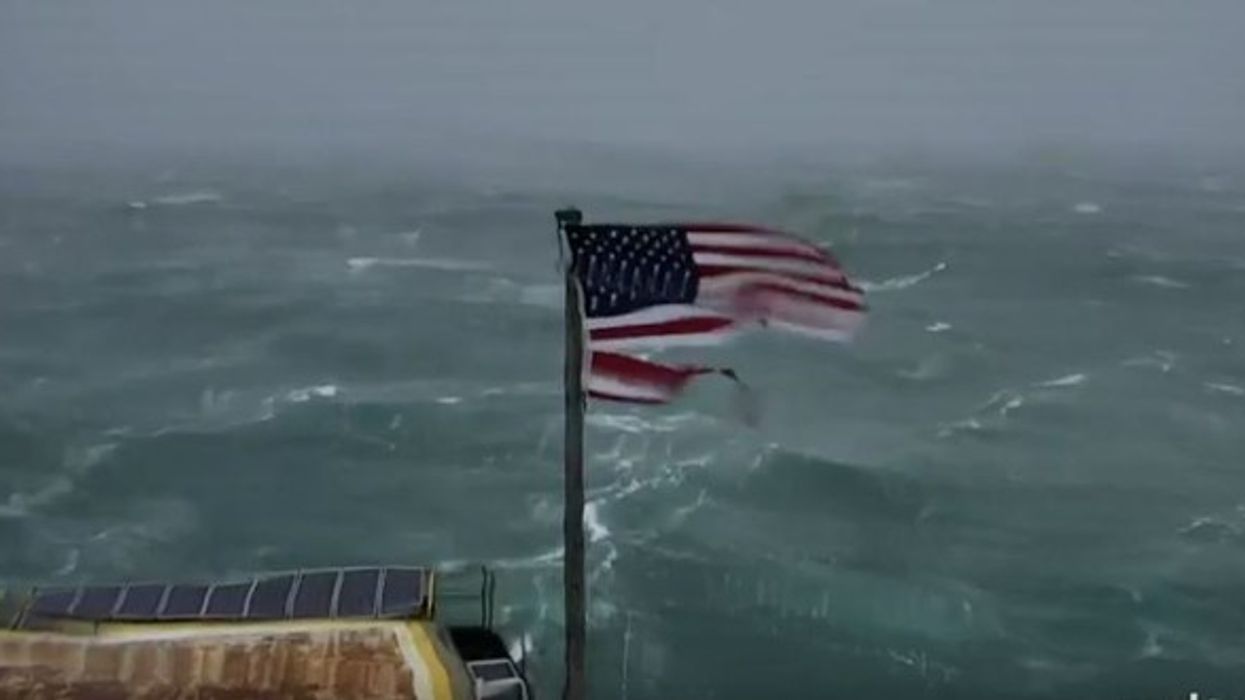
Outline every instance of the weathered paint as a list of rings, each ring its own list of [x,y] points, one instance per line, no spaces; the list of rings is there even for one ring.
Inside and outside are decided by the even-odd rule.
[[[435,625],[417,622],[372,622],[320,621],[313,622],[252,624],[202,623],[103,625],[87,634],[0,632],[0,697],[185,699],[190,698],[277,698],[361,700],[375,698],[416,698],[420,700],[455,700],[468,697],[456,670],[452,653],[437,642]]]

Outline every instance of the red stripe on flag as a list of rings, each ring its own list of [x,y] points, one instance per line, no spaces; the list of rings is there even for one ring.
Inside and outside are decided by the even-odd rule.
[[[863,290],[851,283],[838,270],[828,270],[834,277],[779,271],[758,267],[723,265],[698,265],[698,271],[702,278],[710,278],[742,273],[776,275],[796,281],[820,285],[858,294],[863,294]]]
[[[590,334],[591,340],[601,341],[653,336],[670,336],[713,332],[734,325],[731,319],[719,317],[691,317],[656,323],[637,324],[594,329]]]
[[[783,231],[766,227],[743,224],[700,222],[674,225],[691,233],[727,233],[754,234],[771,236],[775,238],[809,247],[821,253],[827,261],[838,267],[839,261],[835,255],[821,246],[813,242],[796,235]]]
[[[592,352],[590,365],[591,373],[588,390],[589,395],[604,399],[637,403],[658,404],[667,402],[681,392],[692,379],[698,376],[723,371],[709,367],[665,365],[621,354],[606,352]]]
[[[852,312],[863,312],[867,309],[863,304],[851,300],[792,289],[779,283],[769,282],[756,282],[741,286],[739,296],[744,300],[745,306],[752,302],[762,302],[767,294],[773,294],[783,297]]]
[[[622,381],[656,387],[677,389],[695,376],[715,371],[711,368],[695,366],[675,366],[656,363],[621,354],[605,352],[593,352],[591,366],[593,373]]]

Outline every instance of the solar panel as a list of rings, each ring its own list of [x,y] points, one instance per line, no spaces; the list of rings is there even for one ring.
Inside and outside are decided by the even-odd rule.
[[[340,572],[336,571],[305,573],[300,577],[298,590],[291,612],[293,618],[332,617],[336,588]]]
[[[380,569],[363,569],[343,572],[338,598],[336,614],[343,617],[375,616],[376,612],[378,586],[380,582]]]
[[[251,619],[282,619],[286,617],[286,605],[296,577],[292,575],[286,575],[265,579],[258,581],[251,596],[246,616]]]
[[[219,585],[211,587],[207,604],[203,617],[208,618],[237,618],[242,617],[246,600],[253,583],[247,583]]]
[[[424,584],[425,571],[421,569],[399,569],[391,568],[386,570],[379,612],[379,616],[408,616],[420,611],[424,604]]]
[[[31,612],[38,615],[51,616],[67,616],[78,598],[80,591],[76,588],[58,588],[38,591],[34,602],[31,608]]]
[[[198,617],[202,610],[209,589],[208,585],[174,585],[170,590],[163,608],[159,613],[159,617],[166,619],[182,619]]]
[[[91,619],[110,618],[122,590],[120,586],[98,586],[84,588],[77,603],[73,608],[71,612],[73,616]]]
[[[167,585],[163,584],[141,584],[126,587],[122,594],[122,601],[114,616],[120,619],[134,619],[141,620],[154,618],[166,593]]]
[[[269,575],[248,580],[205,584],[150,584],[49,588],[36,591],[28,611],[33,618],[65,617],[90,620],[123,620],[138,621],[188,619],[236,619],[271,620],[344,617],[387,618],[419,616],[428,612],[428,571],[416,568],[350,568]]]

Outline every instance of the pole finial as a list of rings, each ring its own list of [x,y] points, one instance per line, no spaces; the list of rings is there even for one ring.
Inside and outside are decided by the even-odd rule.
[[[576,225],[582,223],[583,215],[579,209],[572,207],[560,209],[555,212],[555,218],[560,226],[571,225]]]

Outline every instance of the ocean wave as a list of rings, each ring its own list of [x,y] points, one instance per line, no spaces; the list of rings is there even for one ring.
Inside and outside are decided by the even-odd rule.
[[[669,433],[674,432],[688,425],[697,423],[708,424],[716,422],[707,416],[692,411],[673,415],[647,418],[634,414],[591,413],[587,416],[586,423],[590,426],[636,434],[645,433]]]
[[[4,504],[0,504],[0,518],[15,519],[29,516],[34,510],[50,504],[73,491],[75,482],[67,476],[61,475],[54,478],[42,487],[30,492],[19,491],[12,493]]]
[[[935,274],[945,271],[948,267],[947,262],[940,262],[933,267],[920,273],[888,279],[880,282],[863,281],[859,286],[867,292],[886,292],[907,289],[926,280]]]
[[[494,568],[502,570],[520,570],[555,567],[564,559],[564,547],[558,546],[531,556],[506,558],[496,560],[491,563]]]
[[[309,401],[313,398],[332,398],[337,396],[340,392],[339,386],[332,384],[325,384],[295,389],[287,392],[284,396],[285,400],[291,403],[303,403]]]
[[[983,434],[1000,429],[1001,423],[1010,417],[1012,413],[1026,405],[1026,398],[1024,394],[1010,389],[1005,389],[996,392],[988,399],[973,409],[970,417],[951,423],[944,424],[938,429],[937,436],[943,439],[965,433],[972,434]]]
[[[1170,372],[1175,365],[1178,356],[1172,352],[1159,350],[1148,355],[1135,357],[1127,359],[1123,362],[1123,366],[1130,367],[1151,367],[1156,368],[1165,373]]]
[[[1141,283],[1164,288],[1175,289],[1188,289],[1191,285],[1185,282],[1161,275],[1136,275],[1131,278],[1135,281]]]
[[[1071,208],[1074,213],[1085,215],[1093,215],[1102,213],[1103,209],[1101,205],[1095,202],[1089,201],[1084,201],[1076,204]]]
[[[561,310],[563,302],[561,285],[543,284],[522,284],[504,277],[497,277],[486,284],[474,288],[466,294],[457,298],[458,301],[488,304],[518,304],[524,306]]]
[[[984,427],[980,421],[972,417],[966,419],[942,426],[938,432],[938,437],[943,438],[950,437],[962,432],[974,433],[982,431]]]
[[[195,190],[180,193],[176,193],[155,197],[148,200],[134,200],[127,203],[128,208],[135,210],[141,210],[156,206],[167,207],[214,203],[222,202],[224,198],[220,193],[210,190]]]
[[[119,444],[114,442],[107,442],[84,447],[67,448],[62,458],[63,473],[57,475],[40,487],[31,491],[16,491],[10,495],[7,501],[0,505],[0,518],[25,518],[33,512],[52,504],[74,491],[79,480],[111,455]]]
[[[586,532],[588,536],[588,542],[593,543],[606,539],[611,535],[611,531],[601,522],[599,510],[600,501],[593,501],[585,504],[584,509],[584,524]]]
[[[65,561],[60,567],[55,570],[54,576],[68,576],[77,570],[81,555],[81,550],[75,547],[68,550],[66,554]]]
[[[1070,387],[1080,385],[1087,381],[1089,375],[1082,373],[1075,373],[1038,383],[1036,386],[1040,387],[1051,388]]]
[[[1238,540],[1245,537],[1245,504],[1240,504],[1228,513],[1200,515],[1195,517],[1186,525],[1179,528],[1176,533],[1187,539],[1201,543],[1213,543]]]
[[[1228,394],[1236,396],[1245,396],[1245,387],[1233,384],[1218,382],[1206,382],[1202,385],[1210,391],[1220,393]]]
[[[950,361],[945,355],[937,354],[922,358],[914,368],[901,370],[896,374],[902,378],[914,381],[927,381],[945,376],[950,368]]]
[[[445,271],[484,271],[492,269],[492,264],[484,261],[447,258],[396,258],[374,257],[354,257],[347,260],[347,264],[351,271],[360,272],[379,267],[431,269]]]
[[[1012,390],[1002,390],[997,392],[989,399],[974,411],[978,413],[997,408],[998,415],[1005,418],[1011,412],[1023,406],[1025,402],[1025,396]]]

